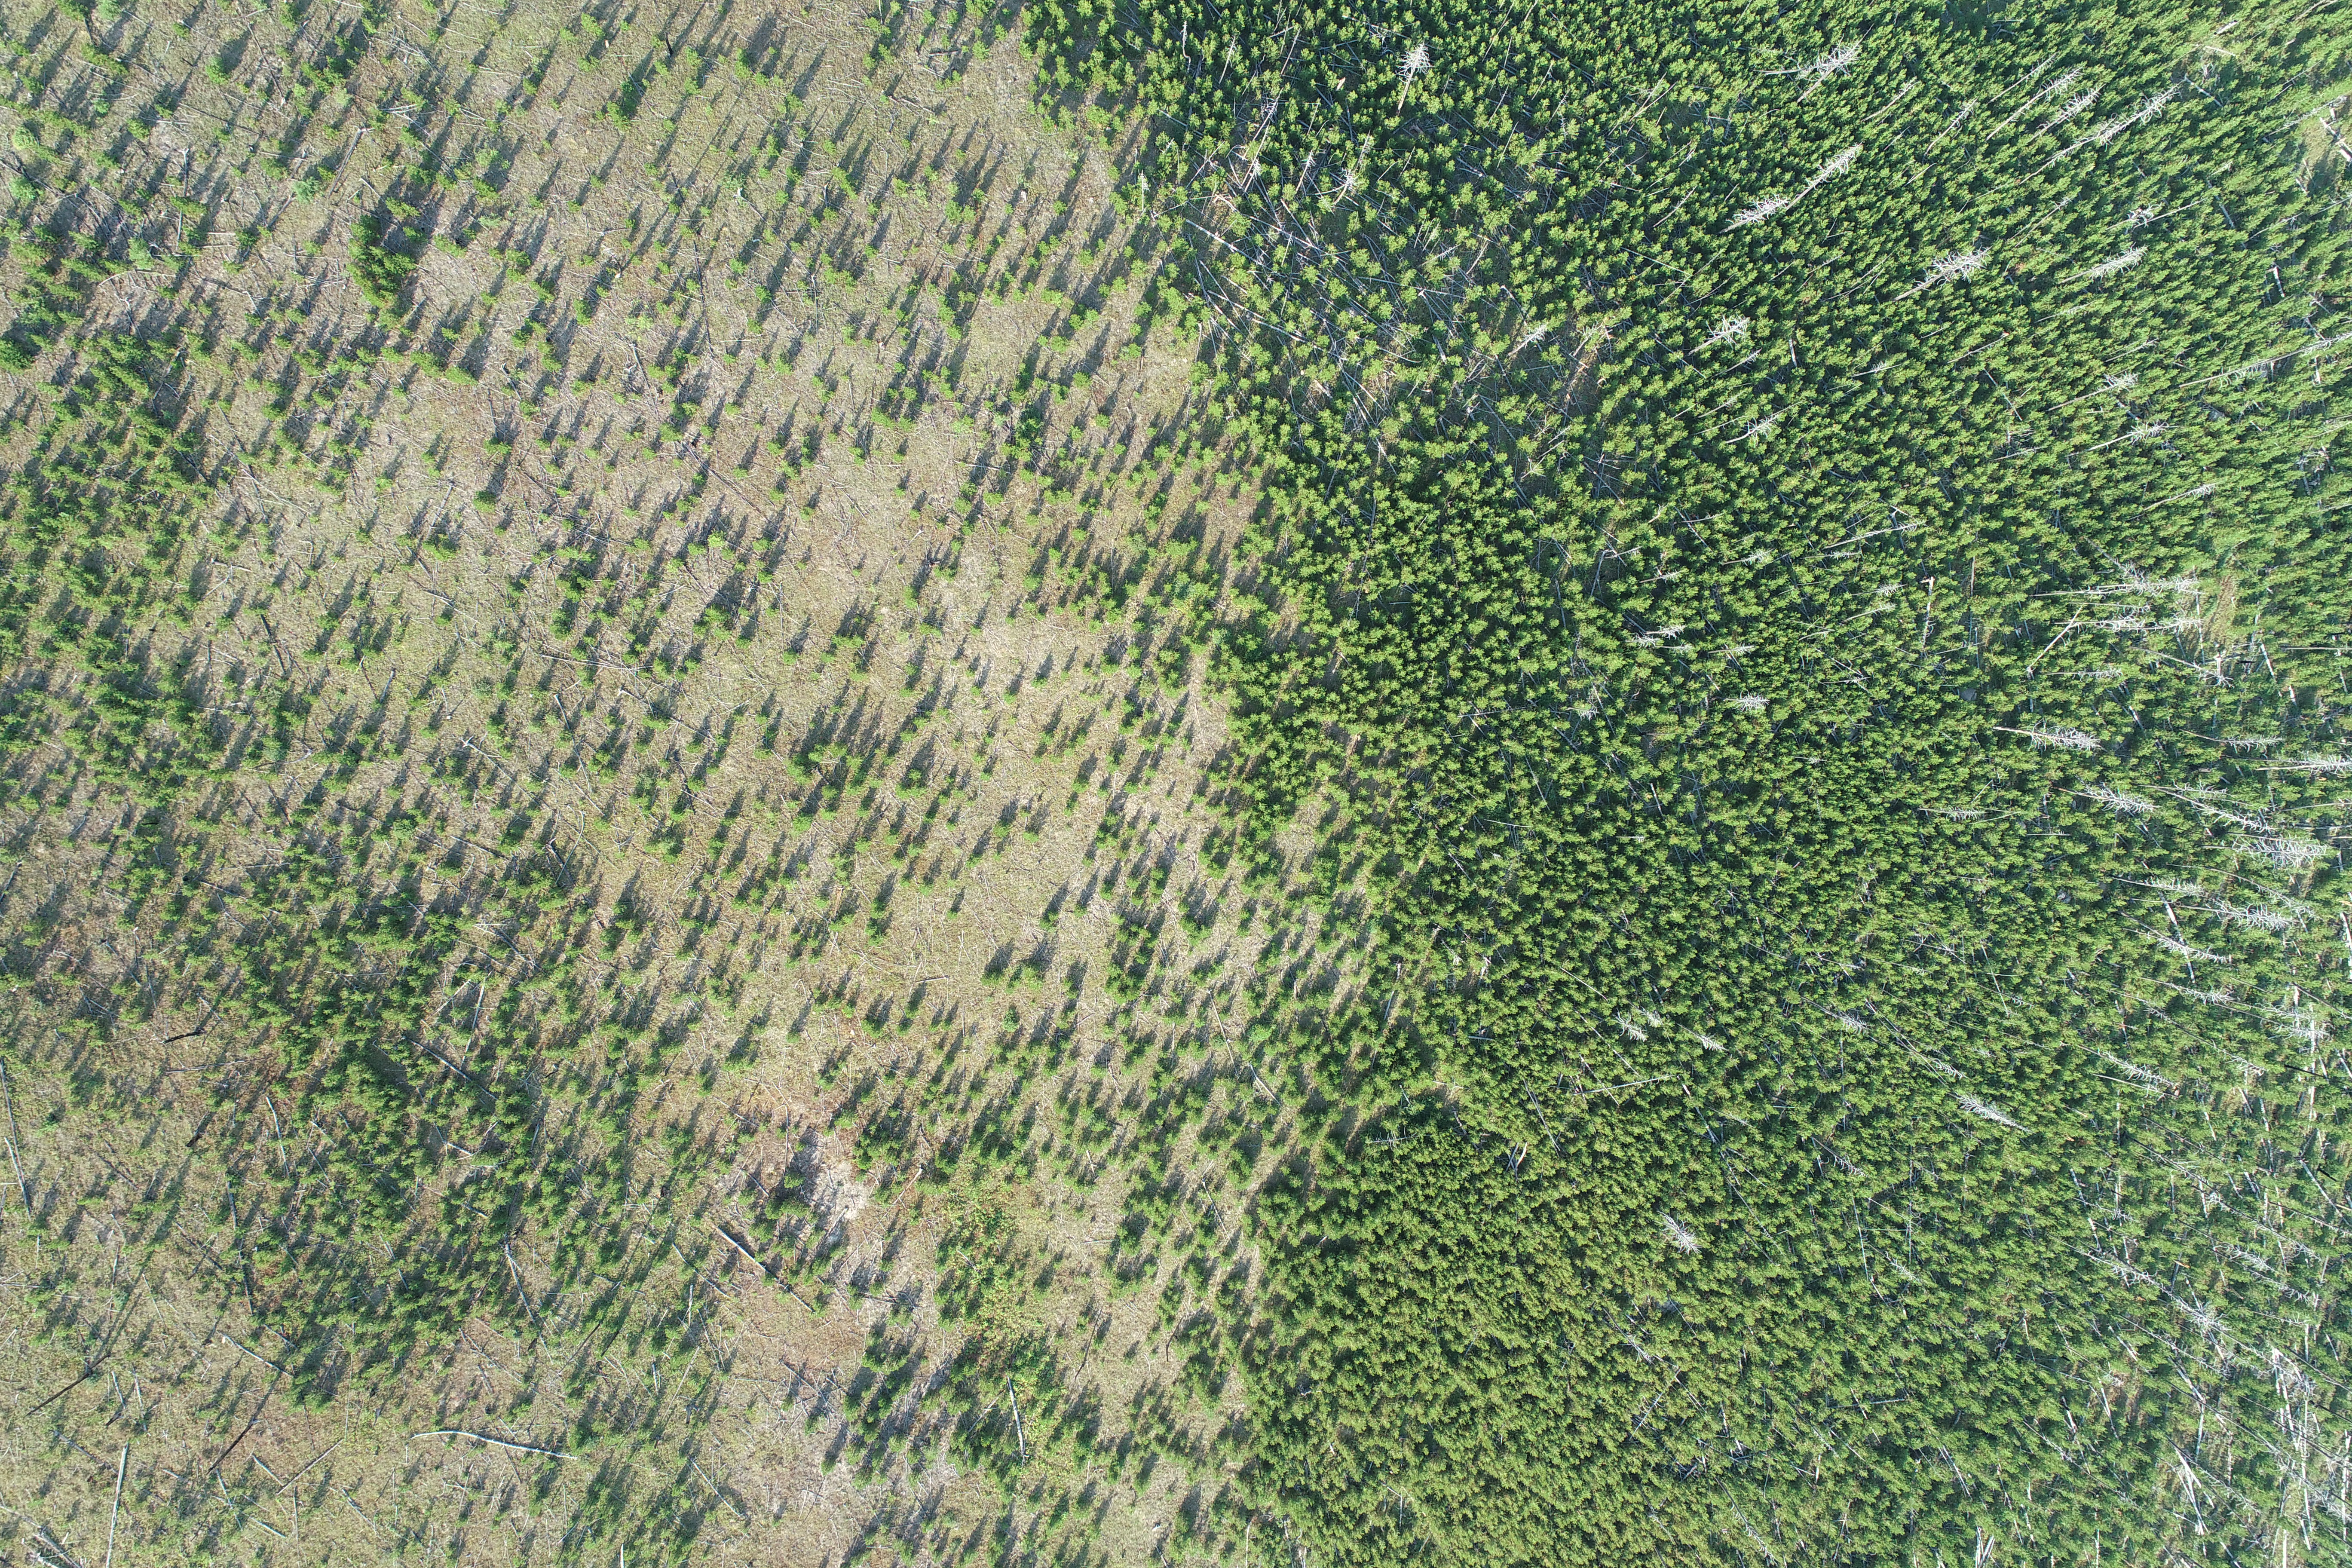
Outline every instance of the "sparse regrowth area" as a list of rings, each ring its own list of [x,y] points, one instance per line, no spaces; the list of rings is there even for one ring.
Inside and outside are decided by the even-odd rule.
[[[2352,1556],[2342,1247],[2352,912],[2344,884],[2352,538],[2337,479],[2352,29],[2327,11],[1448,5],[653,8],[0,2],[8,227],[0,314],[0,1544],[41,1563],[1467,1564],[2316,1563]]]

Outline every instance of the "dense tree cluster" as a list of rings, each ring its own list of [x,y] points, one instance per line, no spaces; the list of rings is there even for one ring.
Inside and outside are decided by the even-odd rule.
[[[1227,638],[1222,668],[1244,707],[1243,782],[1271,818],[1307,800],[1344,801],[1373,978],[1321,994],[1306,976],[1266,984],[1258,1038],[1316,1075],[1323,1140],[1260,1193],[1269,1291],[1244,1335],[1261,1482],[1329,1562],[2292,1561],[2344,1550],[2347,1344],[2337,1272],[2348,1070],[2334,1042],[2352,942],[2338,880],[2351,547],[2331,459],[2347,214],[2321,111],[2344,89],[2341,25],[2281,5],[2212,18],[2172,8],[1315,5],[1043,4],[1032,22],[1066,69],[1137,101],[1160,133],[1137,188],[1194,237],[1176,307],[1209,326],[1218,384],[1270,465],[1262,608]]]

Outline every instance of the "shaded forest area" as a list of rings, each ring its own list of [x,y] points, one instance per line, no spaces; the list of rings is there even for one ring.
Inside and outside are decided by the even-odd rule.
[[[1368,984],[1330,995],[1269,991],[1255,1027],[1321,1088],[1318,1132],[1256,1200],[1266,1281],[1245,1342],[1257,1475],[1325,1562],[2304,1562],[2347,1552],[2343,1291],[2345,903],[2347,526],[2332,449],[2346,274],[2345,21],[2332,7],[1304,6],[1045,0],[1034,11],[1072,77],[1130,95],[1161,136],[1136,179],[1199,237],[1176,275],[1216,343],[1221,390],[1265,457],[1269,501],[1248,546],[1267,581],[1227,643],[1243,783],[1262,813],[1325,802],[1363,857]]]

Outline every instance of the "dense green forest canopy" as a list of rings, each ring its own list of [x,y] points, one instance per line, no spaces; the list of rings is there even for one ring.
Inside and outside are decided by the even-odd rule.
[[[2345,269],[2344,18],[2335,7],[1046,4],[1035,14],[1069,78],[1131,95],[1160,136],[1135,182],[1192,239],[1175,279],[1270,467],[1260,606],[1225,644],[1256,801],[1328,801],[1354,834],[1369,982],[1332,996],[1298,973],[1268,984],[1255,1037],[1313,1071],[1324,1136],[1257,1200],[1271,1273],[1245,1343],[1262,1477],[1328,1562],[2293,1562],[2346,1551],[2345,1303],[2336,1285],[2348,1071],[2335,1041],[2352,950],[2339,879],[2352,542],[2334,468]]]

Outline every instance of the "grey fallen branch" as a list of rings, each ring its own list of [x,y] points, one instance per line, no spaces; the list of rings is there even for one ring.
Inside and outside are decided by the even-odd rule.
[[[340,1437],[308,1461],[280,1486],[277,1495],[281,1495],[320,1461],[341,1447],[345,1439]]]
[[[713,1229],[741,1257],[754,1264],[770,1281],[780,1286],[797,1302],[813,1314],[817,1310],[795,1290],[722,1226],[714,1221]]]
[[[462,1436],[507,1450],[535,1454],[567,1460],[577,1460],[579,1457],[555,1450],[508,1441],[465,1429],[436,1429],[410,1435],[412,1440],[442,1436]]]
[[[689,1463],[697,1476],[701,1479],[716,1498],[740,1520],[748,1524],[748,1515],[730,1500],[697,1461],[690,1458]]]

